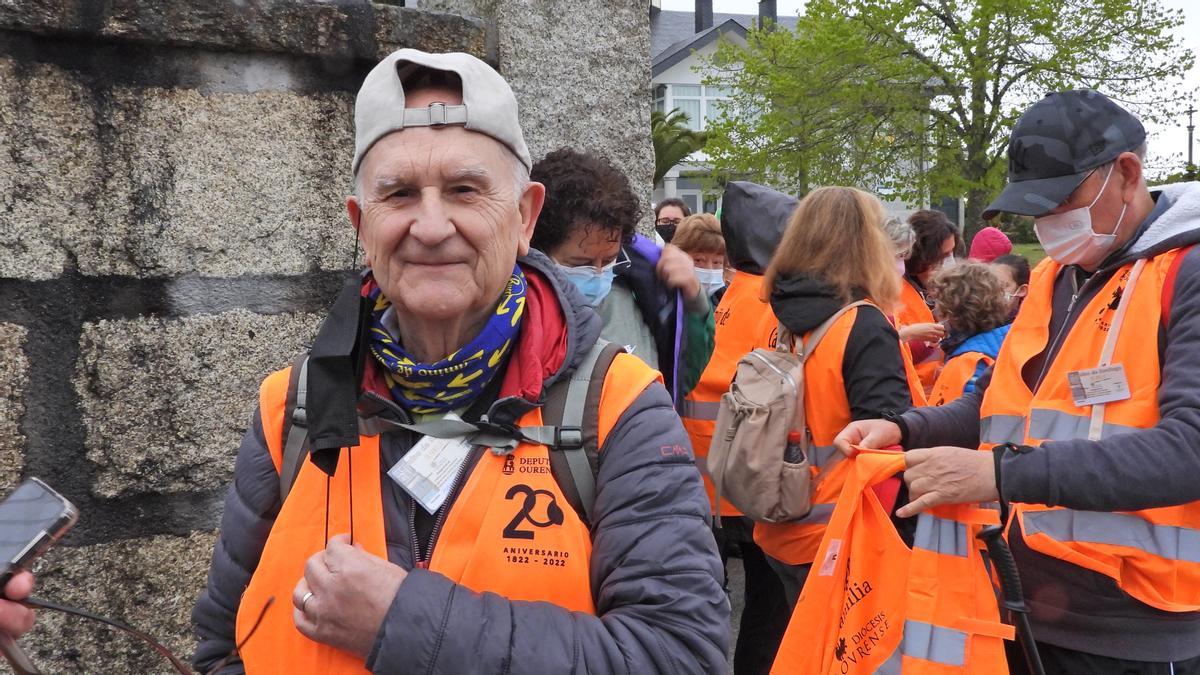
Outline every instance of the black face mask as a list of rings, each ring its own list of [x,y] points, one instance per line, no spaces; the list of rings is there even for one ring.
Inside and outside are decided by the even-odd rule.
[[[676,231],[676,225],[670,224],[672,225],[656,225],[655,230],[666,243],[670,243]]]

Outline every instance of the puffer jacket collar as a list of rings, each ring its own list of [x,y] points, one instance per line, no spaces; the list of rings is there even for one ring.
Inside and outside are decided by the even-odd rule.
[[[557,382],[573,373],[601,334],[601,320],[574,286],[543,253],[531,248],[530,253],[517,259],[528,281],[526,313],[519,337],[503,374],[498,397],[487,410],[488,419],[499,424],[513,424],[527,412],[543,404],[546,390]],[[385,415],[407,422],[405,411],[390,403],[390,396],[373,359],[367,358],[359,405],[359,416]]]
[[[976,352],[984,354],[994,359],[997,357],[1004,340],[1011,328],[1011,324],[1006,324],[991,330],[974,335],[961,342],[956,348],[952,349],[948,356],[953,357],[969,352]]]

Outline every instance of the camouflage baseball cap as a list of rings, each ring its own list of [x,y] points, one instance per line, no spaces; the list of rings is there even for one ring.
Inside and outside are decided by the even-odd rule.
[[[1050,94],[1029,108],[1017,121],[1012,133],[1008,149],[1008,185],[982,214],[987,220],[1002,212],[1038,217],[1047,213],[1066,201],[1092,169],[1112,161],[1123,152],[1134,150],[1144,143],[1146,135],[1143,125],[1136,117],[1099,92],[1091,90],[1074,90]]]

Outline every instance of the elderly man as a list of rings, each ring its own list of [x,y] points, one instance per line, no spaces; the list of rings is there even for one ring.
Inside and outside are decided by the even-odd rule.
[[[1200,184],[1188,183],[1149,192],[1143,173],[1145,130],[1136,118],[1099,93],[1085,90],[1052,94],[1032,106],[1016,123],[1008,150],[1010,183],[984,216],[1003,211],[1034,217],[1037,235],[1050,257],[1034,271],[1025,301],[993,368],[972,393],[945,407],[916,409],[895,417],[852,424],[837,438],[839,446],[882,447],[899,443],[910,450],[905,476],[913,501],[901,510],[902,517],[936,505],[1001,499],[1010,517],[1008,534],[1032,614],[1033,631],[1048,672],[1095,673],[1200,673],[1200,452],[1200,252]],[[1023,672],[1023,660],[1009,656],[1015,672]]]
[[[338,299],[312,348],[307,367],[307,431],[313,450],[290,485],[286,414],[295,399],[287,370],[268,377],[239,455],[206,590],[193,611],[201,641],[194,662],[204,671],[236,648],[247,672],[376,672],[399,673],[716,672],[725,666],[729,607],[720,585],[720,560],[707,524],[707,499],[661,377],[631,355],[617,354],[595,394],[598,458],[591,509],[572,508],[588,490],[579,480],[566,487],[549,446],[572,427],[547,427],[556,384],[588,376],[600,320],[551,262],[528,246],[545,196],[543,186],[528,179],[531,162],[519,125],[515,98],[505,81],[485,63],[465,54],[431,54],[405,49],[390,55],[367,76],[356,100],[355,195],[346,200],[350,221],[360,235],[370,267],[358,288]],[[350,436],[337,409],[349,397]]]

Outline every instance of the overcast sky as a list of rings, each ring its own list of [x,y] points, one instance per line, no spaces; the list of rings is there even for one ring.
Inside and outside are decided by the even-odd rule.
[[[1181,168],[1186,159],[1187,145],[1186,114],[1172,124],[1147,124],[1150,144],[1148,162],[1153,170],[1172,165]],[[1185,24],[1177,30],[1177,38],[1195,53],[1200,56],[1200,4],[1193,0],[1161,0],[1163,5],[1185,15]],[[757,14],[758,0],[713,0],[714,12]],[[776,0],[780,16],[797,14],[803,8],[804,0]],[[692,11],[696,0],[661,0],[662,9]],[[1192,69],[1188,79],[1188,86],[1194,90],[1200,90],[1200,65]],[[1200,164],[1200,130],[1198,130],[1193,152]],[[1200,108],[1200,93],[1194,95],[1195,107]],[[1197,113],[1195,123],[1200,127],[1200,113]]]

